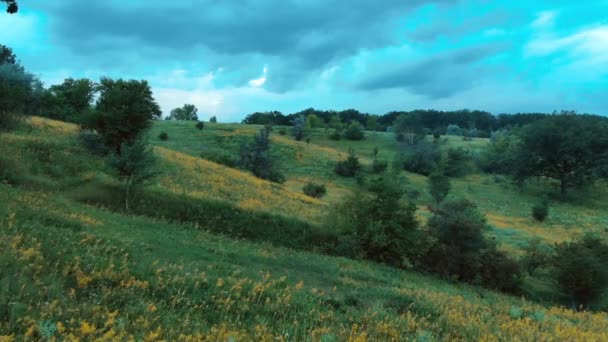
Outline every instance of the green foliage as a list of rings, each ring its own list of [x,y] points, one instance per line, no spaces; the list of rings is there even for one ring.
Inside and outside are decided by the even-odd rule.
[[[537,202],[532,208],[532,215],[537,221],[542,222],[546,219],[549,213],[549,204],[547,198],[543,198]]]
[[[376,174],[384,172],[387,168],[388,166],[388,162],[384,160],[382,160],[374,159],[372,163],[371,171]]]
[[[344,137],[349,140],[363,140],[364,138],[364,133],[363,128],[359,122],[355,121],[352,121],[348,126],[344,133]]]
[[[293,122],[292,133],[293,136],[296,141],[300,141],[306,136],[305,125],[305,120],[303,116],[299,116],[295,118]]]
[[[52,119],[70,122],[78,122],[82,121],[84,115],[90,110],[96,89],[95,82],[85,78],[81,79],[76,79],[68,78],[61,84],[51,86],[44,94],[42,100],[42,107],[38,113],[40,116],[47,117]]]
[[[160,107],[155,101],[150,87],[146,81],[126,80],[114,80],[107,78],[102,78],[99,85],[100,94],[96,104],[96,110],[89,114],[83,124],[83,128],[93,130],[102,136],[105,144],[113,149],[117,154],[121,154],[121,146],[131,144],[145,130],[151,126],[152,120],[160,117],[161,113]]]
[[[321,121],[318,116],[317,116],[314,114],[310,114],[306,116],[306,122],[305,124],[307,128],[315,129],[316,128],[321,127],[322,122]]]
[[[444,131],[440,128],[435,128],[432,133],[433,133],[433,138],[436,140],[438,140],[441,136],[443,132]]]
[[[217,119],[216,116],[211,116],[209,120],[210,123],[217,123]]]
[[[536,238],[531,240],[528,244],[524,249],[524,256],[521,258],[520,263],[522,267],[528,274],[532,274],[536,269],[544,267],[551,265],[553,255],[553,251],[547,246],[543,244],[540,239]]]
[[[305,194],[311,197],[318,198],[319,198],[323,197],[326,193],[326,188],[324,184],[319,184],[311,182],[308,182],[302,189]]]
[[[423,141],[421,141],[398,155],[396,160],[397,164],[401,164],[402,168],[410,172],[411,172],[427,176],[438,167],[441,157],[438,149],[436,145]]]
[[[411,145],[416,144],[419,140],[424,139],[425,133],[423,124],[419,115],[410,115],[400,114],[395,120],[393,124],[393,130],[395,133],[398,141],[407,141]]]
[[[6,12],[10,14],[13,14],[18,12],[18,5],[16,0],[1,0],[1,1],[6,3],[7,4],[7,8]]]
[[[81,130],[78,135],[78,139],[81,145],[94,155],[99,156],[106,156],[111,152],[111,148],[106,145],[102,136],[93,131],[89,130]]]
[[[167,141],[169,139],[169,135],[165,132],[161,132],[158,137],[161,141]]]
[[[350,149],[348,157],[345,160],[337,162],[334,169],[336,173],[342,176],[347,177],[355,177],[360,170],[361,169],[361,165],[358,158],[355,153],[354,150]]]
[[[452,148],[448,149],[447,154],[444,170],[445,175],[452,177],[458,177],[463,176],[467,174],[471,171],[471,164],[472,158],[469,152],[461,147],[456,148]]]
[[[421,247],[420,233],[415,215],[416,208],[414,204],[402,202],[403,189],[399,186],[400,182],[392,177],[384,176],[372,180],[367,193],[360,191],[349,197],[335,209],[328,219],[328,229],[339,231],[341,235],[338,250],[347,253],[351,256],[358,256],[400,267],[411,267],[421,253]]]
[[[603,120],[596,117],[567,113],[551,116],[533,123],[522,129],[520,138],[521,142],[517,151],[513,168],[513,174],[516,180],[522,181],[532,177],[541,176],[557,180],[560,184],[561,195],[565,195],[568,189],[577,186],[582,186],[590,183],[598,176],[598,171],[608,163],[608,124]]]
[[[124,182],[125,188],[125,209],[129,211],[129,201],[132,191],[136,190],[146,182],[155,176],[154,166],[155,162],[155,158],[150,146],[149,148],[142,138],[134,140],[131,144],[123,144],[120,154],[114,153],[108,159],[108,165],[113,168],[118,178]]]
[[[478,162],[480,167],[485,173],[510,174],[515,163],[516,152],[518,148],[519,140],[518,135],[507,132],[499,132],[492,135],[491,142],[482,153]]]
[[[198,121],[195,125],[196,128],[200,130],[203,130],[204,126],[204,122],[200,121]]]
[[[174,120],[178,120],[197,121],[199,117],[197,116],[198,110],[195,105],[191,104],[184,104],[182,107],[176,108],[170,112],[169,119]]]
[[[370,115],[367,120],[366,125],[366,129],[373,132],[377,131],[378,125],[377,121],[378,119],[379,118],[375,115]]]
[[[342,137],[338,130],[334,130],[334,132],[328,137],[332,140],[337,141],[341,140]]]
[[[274,182],[281,183],[285,181],[285,177],[276,167],[274,159],[270,153],[270,127],[266,126],[261,130],[259,134],[255,136],[253,142],[250,144],[245,143],[241,145],[240,152],[240,159],[238,164],[243,168],[249,170],[257,177]]]
[[[431,234],[436,241],[425,259],[426,266],[433,272],[443,276],[465,282],[474,283],[504,291],[515,291],[519,290],[520,274],[519,266],[502,252],[497,250],[495,244],[484,237],[483,231],[487,229],[485,217],[481,214],[473,203],[467,200],[453,200],[444,202],[434,210],[434,214],[427,223]]]
[[[555,268],[556,278],[560,286],[571,298],[573,307],[587,307],[599,298],[602,293],[608,288],[608,250],[608,246],[598,237],[591,235],[587,235],[575,241],[561,243],[556,246],[556,253],[553,262]]]
[[[429,175],[428,180],[428,186],[429,192],[434,201],[436,205],[440,204],[447,196],[451,188],[450,179],[441,172],[435,171]]]
[[[449,135],[457,135],[455,136],[461,135],[463,134],[463,130],[457,125],[453,124],[451,124],[447,126],[446,130],[446,134]]]
[[[0,44],[0,131],[14,129],[19,121],[21,117],[22,112],[26,109],[26,105],[31,99],[34,86],[37,80],[34,76],[26,72],[22,66],[18,64],[16,57],[10,48]]]

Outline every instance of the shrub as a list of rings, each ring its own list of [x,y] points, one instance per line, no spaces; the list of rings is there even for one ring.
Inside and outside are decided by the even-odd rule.
[[[442,132],[443,133],[441,129],[439,128],[435,128],[433,131],[433,137],[436,141],[437,140],[441,137]]]
[[[386,161],[374,159],[372,165],[372,172],[375,173],[380,173],[384,172],[387,168],[388,166],[388,162]]]
[[[202,130],[204,127],[204,122],[200,121],[198,121],[195,126],[197,129]]]
[[[111,150],[104,142],[103,137],[93,131],[89,130],[81,130],[78,137],[81,144],[86,149],[93,154],[97,156],[105,156],[109,154]]]
[[[283,136],[286,135],[286,129],[284,128],[282,128],[279,130],[279,134]]]
[[[399,160],[403,169],[415,173],[427,176],[434,170],[436,169],[440,159],[439,151],[435,145],[427,142],[422,141],[412,147],[410,150],[398,155]]]
[[[447,126],[446,133],[448,135],[462,135],[462,130],[459,126],[454,124],[451,124]]]
[[[167,133],[165,132],[161,132],[158,137],[160,140],[165,141],[169,139],[169,137]]]
[[[349,155],[346,160],[341,161],[337,162],[335,168],[335,172],[340,175],[346,177],[354,177],[358,173],[361,168],[358,158],[355,154],[353,149],[349,149]]]
[[[254,136],[254,141],[250,144],[242,144],[240,148],[240,158],[238,163],[241,167],[250,171],[257,177],[274,182],[281,183],[285,181],[285,177],[276,167],[274,159],[270,153],[270,128],[267,126],[262,129],[258,135]]]
[[[398,181],[389,177],[379,177],[371,181],[367,193],[362,190],[347,198],[342,204],[338,205],[328,218],[327,224],[334,231],[338,231],[340,235],[340,242],[337,249],[351,256],[358,256],[400,267],[410,267],[416,260],[421,248],[420,232],[415,214],[416,206],[410,203],[404,203],[401,199],[403,192]]]
[[[363,128],[359,122],[357,121],[352,121],[348,126],[345,131],[344,133],[344,137],[349,140],[360,140],[364,139],[364,133]]]
[[[451,187],[449,178],[442,173],[437,171],[433,173],[428,177],[428,184],[429,192],[435,203],[436,204],[440,204],[445,198],[449,192]]]
[[[556,246],[556,254],[553,260],[557,280],[560,286],[571,298],[571,303],[573,307],[587,307],[599,298],[604,291],[608,288],[608,255],[608,246],[600,238],[590,235],[586,235],[582,238],[571,242],[565,242]]]
[[[528,274],[532,274],[536,269],[550,265],[552,256],[551,249],[547,246],[542,245],[540,239],[536,238],[531,241],[528,244],[524,249],[524,253],[525,253],[520,262],[522,267]]]
[[[331,140],[335,140],[337,141],[341,140],[341,134],[336,130],[329,136]]]
[[[238,158],[234,155],[229,152],[222,150],[213,150],[209,151],[206,151],[200,154],[201,158],[223,165],[230,167],[236,167],[238,163]]]
[[[450,148],[447,152],[447,156],[445,166],[445,175],[452,177],[458,177],[463,176],[469,173],[471,168],[471,164],[472,158],[469,152],[462,148]]]
[[[549,209],[548,200],[546,199],[542,199],[532,207],[532,215],[537,221],[542,222],[547,218],[549,213]]]
[[[312,183],[307,183],[302,189],[305,194],[311,197],[315,198],[319,198],[323,197],[326,193],[326,189],[325,185],[313,183],[311,182]]]

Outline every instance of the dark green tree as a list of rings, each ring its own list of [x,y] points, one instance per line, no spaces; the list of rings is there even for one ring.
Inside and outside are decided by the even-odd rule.
[[[105,144],[120,155],[122,145],[132,143],[142,132],[151,126],[152,120],[160,118],[161,111],[153,96],[151,88],[146,81],[128,80],[114,80],[107,78],[102,78],[99,85],[99,97],[97,101],[95,110],[88,115],[82,124],[83,128],[93,130],[103,137]]]
[[[61,84],[51,86],[45,95],[44,100],[44,108],[41,109],[41,115],[54,119],[65,121],[76,122],[82,121],[82,116],[90,110],[96,90],[96,86],[94,82],[88,79],[76,79],[68,78]]]
[[[194,121],[198,120],[198,115],[197,117],[198,110],[195,105],[191,104],[184,104],[182,107],[173,109],[168,117],[173,120],[183,120]]]
[[[341,241],[338,249],[342,254],[361,257],[393,265],[399,267],[411,267],[422,253],[423,243],[415,214],[416,205],[402,201],[402,196],[405,192],[398,180],[392,175],[375,178],[371,182],[366,192],[362,190],[347,198],[345,202],[338,206],[328,219],[328,225],[339,232],[341,236]]]
[[[265,126],[258,135],[254,136],[253,142],[249,144],[247,143],[242,144],[240,148],[240,153],[239,166],[252,172],[257,177],[274,182],[281,183],[285,181],[285,177],[277,168],[273,157],[270,152],[270,134],[271,130],[270,126]]]
[[[124,183],[125,191],[124,201],[126,210],[129,211],[129,201],[134,191],[139,189],[144,183],[155,176],[154,166],[155,162],[155,158],[151,149],[141,137],[129,143],[123,143],[120,154],[114,153],[108,157],[108,164],[115,172],[118,178]]]
[[[217,119],[216,116],[212,116],[209,121],[211,123],[217,123]]]
[[[397,117],[393,123],[393,130],[399,140],[402,139],[411,145],[415,144],[420,140],[424,138],[425,134],[424,127],[420,115],[411,114],[413,115],[402,114]]]
[[[608,125],[605,120],[596,117],[566,113],[551,116],[528,125],[521,132],[519,148],[516,153],[512,167],[514,178],[520,182],[532,177],[545,177],[559,181],[561,194],[565,195],[570,188],[589,184],[597,177],[600,170],[608,164]]]
[[[38,80],[32,75],[26,72],[24,68],[19,64],[16,57],[11,49],[3,45],[0,45],[0,130],[5,130],[13,128],[23,112],[27,109],[27,105],[31,100],[34,87]]]
[[[571,303],[573,307],[587,307],[599,298],[608,287],[608,246],[599,238],[592,235],[585,235],[583,238],[570,242],[561,243],[556,246],[556,253],[553,262],[555,269],[557,280],[561,287],[571,298]]]
[[[451,188],[450,179],[440,171],[435,171],[429,175],[428,180],[428,186],[429,192],[433,200],[435,205],[439,205],[447,196]]]
[[[367,120],[366,123],[366,129],[369,131],[376,132],[378,125],[377,121],[378,117],[375,115],[370,115]]]
[[[349,149],[349,155],[345,160],[337,162],[334,170],[338,174],[345,177],[355,177],[360,170],[361,169],[361,165],[358,158],[355,153],[353,149]]]
[[[349,140],[360,140],[364,139],[364,131],[362,125],[357,121],[352,121],[347,127],[344,133],[344,137]]]
[[[305,126],[305,118],[302,116],[297,116],[293,121],[292,133],[294,138],[297,141],[301,141],[306,135]]]

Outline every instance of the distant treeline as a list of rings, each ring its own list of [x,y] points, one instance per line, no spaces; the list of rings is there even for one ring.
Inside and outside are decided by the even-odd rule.
[[[475,129],[479,131],[479,136],[488,136],[492,131],[525,125],[551,115],[546,113],[522,113],[494,115],[485,111],[463,109],[454,111],[426,110],[398,111],[392,111],[382,115],[364,113],[354,109],[349,109],[341,111],[329,110],[325,111],[311,108],[302,111],[286,115],[278,111],[258,112],[247,115],[241,123],[248,124],[257,124],[264,125],[268,124],[292,126],[295,118],[305,116],[314,115],[327,125],[333,116],[338,116],[341,122],[349,123],[355,121],[369,129],[370,118],[375,118],[375,130],[380,131],[387,131],[399,116],[404,115],[408,117],[408,121],[416,123],[430,131],[440,130],[443,134],[449,125],[456,125],[463,129]]]

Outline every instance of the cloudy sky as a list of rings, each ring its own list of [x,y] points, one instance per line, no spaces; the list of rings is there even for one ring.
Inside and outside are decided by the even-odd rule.
[[[146,79],[152,84],[156,98],[165,112],[184,103],[195,103],[204,119],[213,114],[221,121],[238,121],[249,112],[272,110],[292,112],[311,107],[322,109],[357,109],[373,113],[420,108],[451,109],[483,109],[494,113],[564,109],[608,115],[608,0],[563,1],[419,0],[144,0],[65,0],[57,1],[19,0],[20,10],[16,15],[0,14],[0,43],[12,47],[26,68],[37,75],[48,85],[60,82],[67,77],[97,79],[101,76]]]

